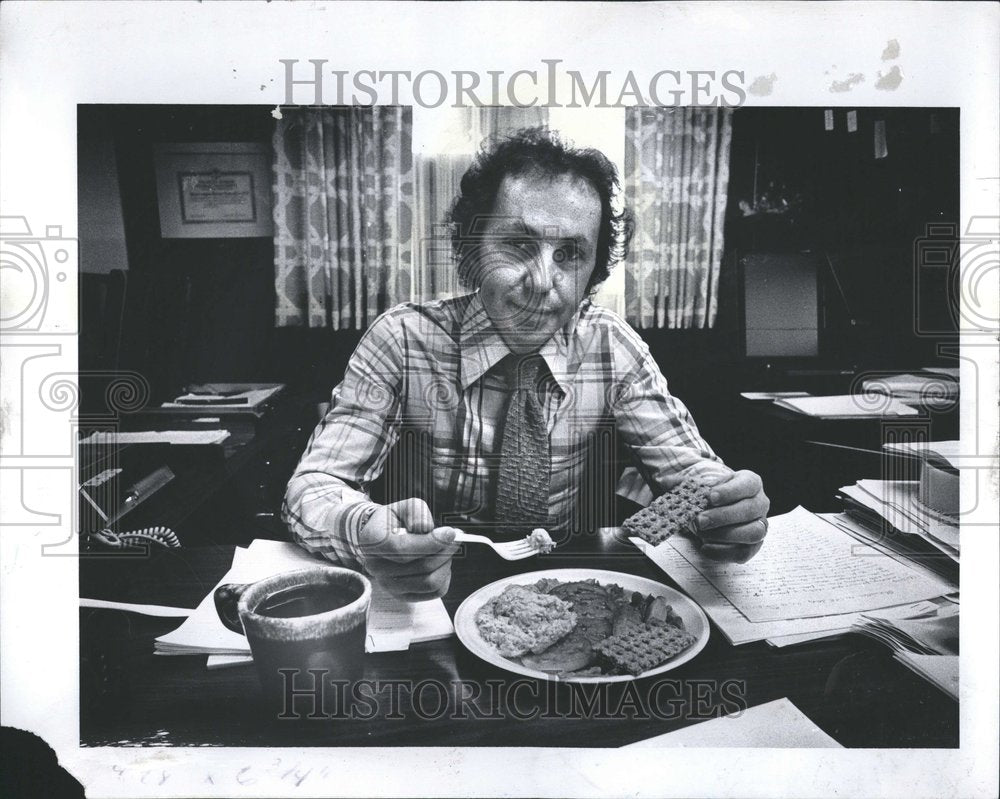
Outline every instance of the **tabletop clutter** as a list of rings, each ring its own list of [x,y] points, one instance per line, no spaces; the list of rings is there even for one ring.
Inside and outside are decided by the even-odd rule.
[[[815,514],[801,507],[769,519],[770,531],[760,552],[746,564],[720,562],[701,557],[695,539],[683,533],[706,503],[706,488],[690,479],[625,521],[621,532],[700,606],[732,646],[762,641],[779,648],[856,631],[888,645],[899,661],[953,697],[957,696],[958,588],[947,570],[914,556],[913,546],[894,546],[850,514]],[[540,572],[528,569],[521,580],[484,599],[475,610],[477,637],[497,649],[500,667],[526,665],[550,673],[553,680],[615,673],[636,676],[682,652],[696,640],[661,596],[623,589],[614,577],[598,580],[531,579]],[[452,636],[456,629],[440,598],[412,604],[394,598],[376,583],[367,616],[364,652],[403,651],[413,644]],[[219,621],[212,590],[176,630],[155,639],[157,655],[205,655],[210,670],[252,662],[248,640]],[[256,539],[248,548],[236,548],[231,568],[218,583],[248,583],[317,564],[317,559],[290,543]],[[936,554],[958,563],[958,538],[940,530],[949,520],[918,513],[922,505],[899,506],[898,494],[860,482],[858,489],[844,488],[846,497],[867,496],[856,504],[904,511],[906,535],[934,548]]]

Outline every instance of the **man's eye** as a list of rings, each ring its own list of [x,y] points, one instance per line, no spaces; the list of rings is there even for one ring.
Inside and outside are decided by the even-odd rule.
[[[570,246],[564,246],[556,249],[553,254],[553,260],[557,263],[572,263],[579,258],[577,248]]]

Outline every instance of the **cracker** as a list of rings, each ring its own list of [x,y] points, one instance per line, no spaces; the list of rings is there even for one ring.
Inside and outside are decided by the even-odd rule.
[[[709,486],[701,482],[695,475],[686,479],[672,490],[655,499],[648,507],[642,509],[628,518],[623,522],[622,529],[627,535],[639,537],[655,546],[680,531],[694,532],[696,516],[708,506]]]
[[[597,644],[595,649],[612,673],[626,673],[637,675],[657,666],[687,649],[696,641],[695,637],[686,631],[671,625],[638,623],[631,621],[626,621],[621,624],[617,633]]]

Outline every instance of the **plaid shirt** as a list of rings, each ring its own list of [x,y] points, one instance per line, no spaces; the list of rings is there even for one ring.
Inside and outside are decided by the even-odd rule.
[[[308,550],[351,565],[357,564],[357,535],[374,506],[367,489],[383,472],[389,451],[397,444],[404,453],[400,475],[385,475],[391,482],[405,478],[407,495],[426,500],[437,523],[466,527],[489,523],[495,497],[503,422],[513,385],[509,369],[499,362],[511,353],[493,326],[477,293],[447,300],[398,306],[381,315],[364,335],[348,365],[343,381],[333,390],[331,408],[315,430],[288,486],[282,515],[297,540]],[[667,384],[644,341],[616,315],[585,300],[576,316],[538,351],[548,368],[542,396],[550,439],[551,459],[550,508],[557,525],[569,523],[580,493],[587,450],[595,436],[611,432],[631,451],[646,483],[658,494],[675,486],[692,470],[718,460],[698,432],[686,408],[668,393]]]

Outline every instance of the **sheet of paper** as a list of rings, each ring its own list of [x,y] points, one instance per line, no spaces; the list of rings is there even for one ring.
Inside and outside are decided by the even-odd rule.
[[[702,747],[779,748],[841,748],[840,744],[818,727],[786,697],[750,708],[742,712],[702,722],[665,734],[631,744],[624,748]]]
[[[210,670],[229,668],[253,664],[253,659],[251,655],[208,655],[206,662],[206,667]]]
[[[247,402],[226,404],[220,403],[211,405],[212,410],[219,409],[255,409],[272,396],[282,390],[283,385],[278,385],[241,392],[239,396],[245,398]],[[170,409],[199,407],[188,404],[175,402],[166,402],[161,404],[161,408]],[[195,397],[198,395],[183,395],[190,397]]]
[[[629,538],[632,542],[666,573],[679,584],[684,591],[695,600],[712,619],[730,643],[737,645],[783,636],[839,630],[852,625],[859,617],[858,613],[842,614],[820,617],[764,622],[751,622],[678,552],[666,542],[655,548],[638,538]]]
[[[255,572],[247,557],[247,549],[238,547],[235,552],[232,567],[202,600],[192,614],[175,630],[155,639],[157,654],[215,653],[222,654],[249,654],[249,647],[245,637],[226,628],[218,618],[213,595],[215,588],[222,584],[248,582]]]
[[[933,374],[942,374],[953,378],[957,380],[960,376],[960,367],[923,367],[920,371]]]
[[[919,483],[912,481],[859,480],[856,485],[840,488],[842,493],[879,514],[902,532],[923,537],[931,536],[935,541],[944,544],[956,552],[960,546],[960,531],[957,525],[944,520],[919,503]]]
[[[237,547],[232,567],[179,628],[156,639],[157,653],[162,654],[206,653],[214,655],[249,655],[249,646],[245,637],[226,628],[218,618],[213,597],[215,588],[226,583],[248,583],[286,571],[324,563],[292,543],[257,539],[246,549]],[[368,618],[368,636],[366,652],[406,650],[410,644],[447,637],[455,631],[442,601],[438,599],[417,603],[408,603],[394,598],[376,585]],[[233,661],[215,660],[210,666],[227,665]]]
[[[905,416],[918,415],[919,411],[893,398],[880,398],[874,401],[855,395],[826,396],[778,399],[776,405],[804,414],[824,418],[879,418],[885,416]]]
[[[921,456],[933,452],[946,459],[959,456],[961,452],[961,442],[957,440],[943,440],[927,442],[923,441],[911,442],[887,442],[882,446],[887,450],[907,453]]]
[[[778,399],[806,397],[811,396],[808,392],[800,391],[774,391],[770,392],[741,392],[740,396],[746,399],[758,401],[761,400],[774,400]]]
[[[959,657],[952,655],[919,655],[901,651],[893,656],[916,673],[946,693],[954,699],[958,700],[959,682]]]
[[[208,445],[220,443],[228,438],[230,434],[228,430],[184,430],[178,431],[109,432],[103,431],[95,432],[80,443],[88,445],[97,445],[157,444],[162,443],[177,445]]]
[[[867,392],[871,391],[899,396],[909,395],[935,397],[952,397],[959,392],[959,384],[946,375],[940,374],[904,374],[866,380],[862,384],[862,389]]]
[[[151,616],[169,618],[173,617],[188,618],[194,611],[190,609],[156,605],[129,603],[85,598],[81,597],[79,603],[81,608],[91,608],[121,610]]]
[[[203,652],[232,654],[249,653],[249,647],[245,637],[226,628],[219,619],[214,602],[214,590],[220,585],[228,583],[250,583],[286,571],[307,567],[322,562],[293,544],[260,539],[254,541],[249,548],[236,548],[231,568],[202,601],[185,623],[176,630],[156,639],[159,648],[183,648]]]
[[[406,602],[393,597],[376,583],[368,618],[366,652],[402,651],[409,648],[410,644],[445,638],[454,634],[454,626],[440,598],[414,603]]]
[[[911,558],[912,548],[908,552],[905,548],[908,542],[899,540],[899,535],[889,539],[879,531],[869,529],[845,512],[838,514],[820,514],[833,524],[861,542],[871,545],[892,557],[899,559],[915,568],[924,568],[924,564],[916,562]],[[958,564],[960,559],[957,551],[927,535],[917,533],[917,537],[926,542],[939,553],[941,557],[945,557]],[[930,557],[934,553],[922,553],[921,557]],[[934,574],[941,577],[940,570]],[[957,586],[953,586],[953,590],[957,590]]]
[[[942,622],[940,628],[936,625],[920,628],[923,636],[931,636],[938,632],[944,637],[950,636],[953,631],[957,639],[957,619],[960,605],[945,597],[938,598],[879,610],[864,615],[888,620],[913,634],[913,630],[909,625],[916,622],[906,620],[934,621],[940,618]],[[783,647],[848,633],[852,631],[851,626],[839,629],[802,633],[784,636],[768,637],[767,643],[776,647]],[[954,629],[949,623],[954,618]]]
[[[760,552],[746,564],[711,561],[700,555],[694,542],[686,536],[674,536],[667,541],[707,578],[747,618],[755,622],[824,616],[876,609],[939,596],[948,592],[942,582],[920,573],[874,548],[867,546],[799,506],[789,513],[771,518],[768,535]]]
[[[801,633],[783,636],[773,636],[765,639],[767,644],[776,648],[781,648],[833,637],[851,632],[852,627],[847,627],[829,630]]]

